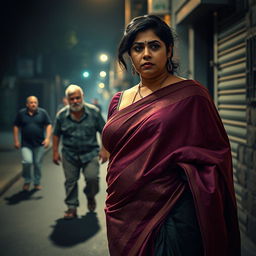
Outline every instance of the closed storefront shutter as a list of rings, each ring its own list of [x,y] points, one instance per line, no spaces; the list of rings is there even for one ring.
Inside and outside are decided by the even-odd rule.
[[[247,131],[246,126],[246,39],[246,26],[244,19],[224,28],[219,27],[216,38],[216,42],[217,48],[215,52],[215,59],[218,64],[216,71],[217,71],[215,84],[216,88],[216,101],[217,107],[230,140],[231,145],[234,169],[234,173],[236,171],[237,159],[237,149],[239,144],[246,144],[246,135]]]

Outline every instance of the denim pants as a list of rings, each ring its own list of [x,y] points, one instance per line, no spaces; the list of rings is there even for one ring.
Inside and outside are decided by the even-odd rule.
[[[66,195],[65,202],[69,209],[70,208],[75,208],[79,206],[78,193],[78,181],[80,177],[80,171],[81,169],[84,176],[86,185],[83,191],[84,191],[85,194],[87,198],[93,198],[99,191],[99,164],[98,157],[94,157],[92,160],[85,164],[81,165],[75,165],[71,163],[63,156],[62,157],[62,162],[65,178],[65,185]]]
[[[40,184],[41,177],[41,173],[42,161],[45,153],[45,149],[42,145],[38,147],[30,148],[26,147],[22,147],[21,149],[22,161],[23,168],[22,175],[25,181],[25,183],[29,183],[33,180],[35,186]],[[33,169],[33,176],[32,173],[32,167]]]

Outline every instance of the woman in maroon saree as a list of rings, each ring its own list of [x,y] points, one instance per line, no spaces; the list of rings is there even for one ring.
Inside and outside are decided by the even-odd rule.
[[[110,154],[107,177],[107,192],[106,209],[107,231],[110,255],[115,256],[155,255],[190,256],[240,256],[240,240],[233,183],[232,164],[229,141],[217,111],[205,87],[193,80],[185,80],[173,75],[175,65],[172,60],[173,37],[170,28],[156,16],[148,15],[141,17],[135,18],[128,26],[119,48],[119,60],[126,67],[123,54],[128,53],[135,70],[140,75],[141,83],[123,92],[115,93],[109,107],[109,119],[103,131],[103,144]]]

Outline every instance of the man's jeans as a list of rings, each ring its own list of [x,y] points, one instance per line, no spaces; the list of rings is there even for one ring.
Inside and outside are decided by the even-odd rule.
[[[38,147],[33,148],[23,147],[21,149],[22,160],[23,170],[22,175],[25,181],[25,183],[31,183],[33,176],[33,179],[34,185],[40,185],[41,173],[41,169],[43,157],[45,153],[45,149],[42,145]],[[34,171],[32,176],[31,174],[32,170],[32,166]]]
[[[91,161],[81,166],[77,166],[73,164],[66,160],[64,156],[62,154],[62,162],[64,171],[65,179],[65,186],[66,194],[65,203],[67,204],[68,208],[75,208],[79,206],[78,193],[78,185],[77,183],[79,179],[80,175],[80,170],[81,168],[85,179],[86,185],[84,189],[84,193],[86,194],[87,198],[92,198],[98,193],[99,189],[99,164],[98,157],[94,157]]]

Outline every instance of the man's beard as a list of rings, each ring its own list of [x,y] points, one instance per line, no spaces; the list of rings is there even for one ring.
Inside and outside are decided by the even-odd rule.
[[[76,112],[80,111],[80,109],[81,111],[83,107],[83,103],[72,103],[74,104],[70,104],[70,107],[71,111]]]

